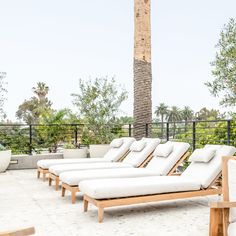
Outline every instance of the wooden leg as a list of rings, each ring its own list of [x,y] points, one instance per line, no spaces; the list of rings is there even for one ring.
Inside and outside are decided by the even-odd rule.
[[[223,215],[222,213],[223,217],[223,235],[226,236],[228,235],[229,218],[229,208],[226,208],[222,209],[223,213],[222,211]]]
[[[46,181],[46,173],[43,173],[43,181]]]
[[[59,177],[56,177],[55,180],[55,188],[57,192],[59,189]]]
[[[66,188],[62,186],[62,195],[60,196],[64,197],[65,195]]]
[[[41,171],[37,170],[37,177],[39,180],[40,176],[40,172]]]
[[[87,212],[88,210],[88,201],[86,200],[84,200],[84,212]]]
[[[104,209],[100,207],[98,209],[98,222],[101,223],[103,221]]]
[[[75,204],[76,200],[76,193],[77,192],[73,191],[72,190],[71,195],[72,204]]]
[[[223,236],[223,218],[222,209],[216,208],[211,208],[210,211],[210,219],[209,232],[209,236]]]
[[[50,175],[48,179],[49,182],[49,186],[53,185],[52,184],[52,178],[51,180]]]

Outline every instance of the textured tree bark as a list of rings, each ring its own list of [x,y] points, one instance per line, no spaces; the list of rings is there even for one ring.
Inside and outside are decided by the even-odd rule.
[[[134,57],[133,71],[134,73],[134,109],[133,113],[134,117],[134,138],[139,139],[147,135],[145,123],[152,123],[152,80],[151,57],[151,33],[150,10],[150,0],[134,0],[135,22]],[[148,131],[148,137],[151,133],[150,125]]]

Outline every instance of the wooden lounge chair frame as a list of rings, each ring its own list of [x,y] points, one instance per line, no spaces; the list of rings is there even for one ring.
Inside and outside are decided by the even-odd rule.
[[[0,232],[0,236],[26,236],[35,234],[35,230],[34,227],[29,227],[31,228],[28,228],[17,230],[2,232]]]
[[[61,187],[62,185],[62,192],[61,196],[64,197],[65,195],[66,190],[71,192],[71,201],[73,205],[76,201],[76,193],[79,192],[80,192],[78,185],[76,186],[72,186],[67,184],[63,182],[62,181]],[[190,153],[190,152],[187,151],[176,163],[172,168],[167,175],[171,175],[175,174],[175,172],[178,166],[185,160],[189,157]],[[149,155],[149,157],[137,168],[142,168],[146,166],[150,161],[153,157],[153,153]]]
[[[236,160],[236,157],[231,156],[227,156],[222,158],[222,174],[223,178],[222,183],[222,187],[223,201],[221,202],[212,202],[210,205],[210,216],[209,235],[212,236],[228,236],[227,231],[229,223],[229,212],[230,208],[235,207],[236,207],[236,202],[230,202],[229,199],[228,175],[228,167],[227,165],[229,160]]]
[[[49,175],[49,169],[44,169],[40,167],[38,167],[37,170],[37,177],[39,180],[41,173],[43,176],[43,181],[45,181],[47,176],[48,173]]]
[[[48,182],[50,187],[52,185],[52,181],[55,181],[55,190],[58,191],[60,186],[60,183],[59,176],[58,176],[54,174],[49,171],[46,173],[49,173]],[[122,162],[125,157],[127,156],[130,151],[129,150],[116,162]]]
[[[188,191],[169,193],[165,193],[149,195],[140,196],[126,197],[119,198],[105,199],[95,199],[86,195],[85,194],[83,198],[84,208],[84,212],[87,212],[88,208],[88,203],[92,204],[98,208],[98,221],[100,224],[103,220],[104,216],[104,208],[112,207],[116,206],[131,205],[135,204],[153,202],[157,202],[169,200],[182,199],[196,197],[212,195],[219,195],[222,193],[221,182],[221,172],[209,186],[208,188],[197,190],[192,191]]]

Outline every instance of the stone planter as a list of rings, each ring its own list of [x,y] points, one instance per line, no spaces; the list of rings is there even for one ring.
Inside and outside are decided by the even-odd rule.
[[[80,149],[64,149],[63,153],[64,159],[71,159],[82,158],[86,158],[87,156],[87,152],[88,154],[87,148],[82,148]]]
[[[92,144],[94,145],[89,145],[89,148],[90,158],[99,158],[104,156],[109,149],[109,144]]]
[[[37,163],[39,160],[50,159],[61,159],[63,158],[63,154],[61,153],[46,153],[48,154],[44,154],[26,155],[12,155],[11,159],[10,164],[8,167],[8,170],[12,170],[29,169],[33,169],[37,168]]]
[[[4,151],[0,151],[0,173],[3,172],[5,172],[7,168],[9,165],[11,158],[11,150],[6,150]]]

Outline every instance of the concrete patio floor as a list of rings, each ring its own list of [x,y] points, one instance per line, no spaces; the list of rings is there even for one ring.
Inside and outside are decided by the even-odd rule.
[[[0,174],[0,232],[5,230],[25,227],[30,226],[34,226],[36,230],[36,235],[45,236],[94,236],[132,235],[139,236],[181,236],[201,236],[208,235],[209,216],[209,209],[208,205],[210,201],[218,200],[219,196],[195,198],[188,200],[183,200],[144,204],[126,207],[116,207],[105,210],[104,222],[99,224],[97,221],[97,212],[95,207],[89,205],[89,212],[83,213],[82,195],[78,194],[76,205],[71,204],[69,194],[64,198],[60,197],[61,191],[57,192],[44,181],[36,179],[36,170],[18,170],[16,171],[10,171]]]

